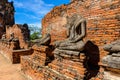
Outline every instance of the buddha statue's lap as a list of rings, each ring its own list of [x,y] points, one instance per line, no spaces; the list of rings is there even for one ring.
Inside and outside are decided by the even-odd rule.
[[[54,52],[57,54],[58,53],[62,53],[60,52],[65,53],[71,53],[72,50],[72,54],[77,54],[81,52],[79,51],[83,51],[85,44],[83,41],[84,36],[85,37],[86,32],[85,28],[86,30],[86,20],[80,16],[78,15],[72,15],[75,16],[73,21],[72,19],[71,21],[73,22],[68,22],[69,26],[70,25],[68,29],[68,36],[69,34],[68,38],[62,41],[58,41],[54,43],[55,48],[56,48]]]
[[[82,51],[84,47],[84,45],[85,45],[83,41],[78,41],[77,43],[67,42],[60,43],[58,49],[59,49],[63,50],[61,49],[65,50],[69,50],[78,51]]]
[[[120,40],[118,40],[113,42],[109,44],[108,44],[103,47],[104,49],[105,50],[109,52],[120,52]]]

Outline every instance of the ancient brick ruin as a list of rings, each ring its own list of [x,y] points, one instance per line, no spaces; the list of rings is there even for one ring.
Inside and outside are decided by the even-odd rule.
[[[120,15],[120,1],[118,0],[113,1],[109,0],[82,0],[71,0],[71,4],[63,5],[55,7],[43,18],[42,23],[42,34],[44,35],[48,33],[51,35],[51,40],[50,47],[42,45],[37,47],[37,45],[33,46],[33,50],[34,50],[33,54],[30,56],[23,56],[21,60],[22,67],[22,71],[30,78],[34,80],[38,80],[42,79],[53,80],[53,79],[58,80],[90,80],[88,79],[97,80],[108,79],[107,77],[110,76],[109,79],[117,80],[120,78],[116,75],[116,71],[118,73],[120,68],[114,69],[113,67],[108,70],[110,71],[107,72],[103,70],[106,66],[107,68],[110,67],[102,63],[101,62],[102,58],[109,53],[103,50],[103,46],[112,42],[119,39],[120,35],[120,29],[119,31],[120,23],[119,17]],[[66,25],[68,21],[67,19],[73,16],[74,14],[78,14],[83,16],[86,20],[87,25],[86,30],[87,31],[86,36],[83,41],[86,42],[85,49],[79,56],[80,61],[78,62],[74,61],[71,59],[65,58],[67,57],[65,56],[70,56],[71,51],[68,55],[63,54],[66,52],[61,53],[62,57],[61,58],[59,54],[56,58],[54,51],[54,47],[50,50],[51,46],[53,46],[54,42],[63,40],[64,41],[67,37],[67,30],[68,30]],[[110,72],[114,73],[113,74],[112,76],[109,72]]]
[[[120,56],[120,47],[119,43],[120,33],[120,0],[70,0],[72,1],[68,4],[55,7],[42,19],[42,34],[43,36],[41,40],[36,44],[32,46],[32,49],[29,49],[29,43],[28,45],[29,37],[29,33],[25,33],[21,31],[27,30],[24,32],[29,32],[29,31],[25,25],[19,26],[21,25],[13,25],[11,28],[10,26],[6,27],[6,36],[9,40],[11,35],[11,31],[14,35],[19,41],[19,48],[18,50],[14,50],[14,46],[17,45],[15,41],[11,43],[11,47],[3,41],[0,42],[1,46],[0,48],[0,52],[3,54],[8,53],[7,57],[8,56],[10,55],[9,53],[11,49],[8,48],[12,48],[12,52],[10,53],[18,57],[16,58],[12,58],[14,63],[14,61],[21,62],[21,69],[25,76],[32,80],[119,80],[120,76],[119,77],[120,71],[120,62],[119,64]],[[23,49],[24,48],[25,49],[19,52],[19,50]],[[25,37],[24,34],[28,34]],[[76,37],[79,37],[77,41]],[[81,46],[83,42],[84,46]],[[3,34],[3,39],[4,39],[4,35]],[[26,29],[21,29],[24,28]],[[75,39],[76,41],[73,40]]]
[[[8,2],[8,0],[1,0],[0,3],[0,39],[5,31],[5,26],[8,25],[12,26],[15,22],[14,19],[14,11],[15,13],[14,9],[13,2]]]
[[[23,48],[28,48],[29,44],[28,46],[28,42],[30,39],[30,32],[28,28],[28,25],[26,24],[20,25],[22,24],[16,24],[11,27],[12,26],[6,26],[6,39],[9,39],[10,37],[10,33],[14,33],[14,37],[19,39],[20,47],[20,48],[25,49]]]
[[[1,20],[0,23],[1,27],[0,28],[0,39],[1,37],[0,43],[1,47],[0,48],[0,53],[4,55],[6,57],[13,63],[19,63],[20,61],[20,55],[28,55],[32,53],[32,51],[29,47],[30,33],[29,28],[28,30],[28,25],[26,24],[20,25],[22,24],[13,24],[15,23],[14,18],[14,9],[13,2],[9,2],[6,0],[4,0],[0,2],[0,16],[1,14],[0,19]]]

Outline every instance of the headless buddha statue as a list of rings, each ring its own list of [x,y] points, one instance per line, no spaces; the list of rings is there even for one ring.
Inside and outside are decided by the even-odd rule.
[[[110,44],[106,44],[103,48],[104,50],[110,52],[111,53],[115,53],[120,52],[120,40],[117,40],[115,41]]]
[[[60,41],[55,42],[54,45],[56,49],[55,49],[54,53],[64,52],[68,54],[76,54],[76,55],[80,53],[80,51],[83,51],[85,43],[83,41],[84,36],[85,38],[86,32],[86,20],[80,16],[78,15],[74,15],[69,19],[68,20],[67,25],[66,25],[68,29],[67,32],[67,34],[68,38],[66,40]]]

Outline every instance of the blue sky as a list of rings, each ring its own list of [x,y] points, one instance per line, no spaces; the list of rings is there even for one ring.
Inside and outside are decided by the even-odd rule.
[[[44,16],[46,14],[55,6],[57,6],[63,4],[68,4],[69,2],[69,0],[8,0],[10,1],[14,1],[15,11],[16,11],[15,14],[15,20],[16,24],[23,24],[25,23],[38,26],[39,28],[41,25],[41,20]]]

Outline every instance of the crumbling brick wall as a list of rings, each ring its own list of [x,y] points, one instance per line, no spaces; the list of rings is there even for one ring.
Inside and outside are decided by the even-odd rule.
[[[22,25],[15,24],[15,26],[14,24],[11,28],[11,26],[7,26],[6,29],[6,38],[9,39],[10,39],[10,34],[13,33],[14,33],[14,37],[19,39],[20,47],[21,48],[28,48],[29,44],[28,46],[27,40],[28,42],[30,38],[30,32],[27,25],[26,24]]]
[[[59,40],[65,39],[66,37],[66,30],[67,30],[65,26],[66,22],[66,17],[68,17],[72,15],[73,14],[79,14],[86,18],[87,22],[87,34],[85,40],[89,39],[90,40],[95,43],[95,44],[99,46],[100,50],[101,57],[102,56],[106,55],[104,54],[106,53],[102,50],[102,46],[105,44],[107,44],[120,38],[120,0],[73,0],[75,1],[71,1],[71,3],[67,5],[63,5],[59,6],[56,7],[45,16],[42,21],[42,33],[43,35],[48,32],[51,34],[52,39],[51,41],[53,42]]]
[[[5,31],[5,26],[8,25],[12,26],[15,22],[14,19],[14,9],[13,2],[8,2],[8,0],[1,0],[0,3],[0,39],[2,35]]]
[[[37,45],[32,47],[33,51],[34,51],[32,55],[28,56],[22,56],[21,61],[21,69],[24,73],[26,75],[31,79],[36,80],[46,79],[47,80],[103,80],[104,71],[100,64],[99,66],[98,64],[99,60],[99,56],[101,57],[105,55],[106,54],[103,49],[102,51],[102,46],[105,44],[107,44],[119,38],[120,36],[120,28],[119,30],[120,24],[120,0],[71,0],[71,3],[67,5],[63,5],[59,6],[56,7],[45,16],[42,21],[42,34],[50,33],[51,35],[51,44],[56,41],[62,40],[67,38],[66,33],[67,29],[66,26],[67,22],[67,18],[72,16],[74,14],[79,14],[86,18],[87,24],[87,34],[85,39],[84,40],[84,41],[89,40],[91,40],[86,43],[85,48],[85,54],[80,53],[80,61],[76,62],[77,61],[71,61],[73,60],[65,57],[67,56],[63,54],[64,57],[60,57],[60,56],[57,57],[53,54],[55,53],[51,51],[52,53],[47,52],[47,48],[49,47],[43,46],[37,46]],[[53,61],[49,61],[50,57],[47,55],[45,54],[51,54],[53,55],[53,59],[50,59]],[[47,63],[47,64],[44,63],[48,62]]]

